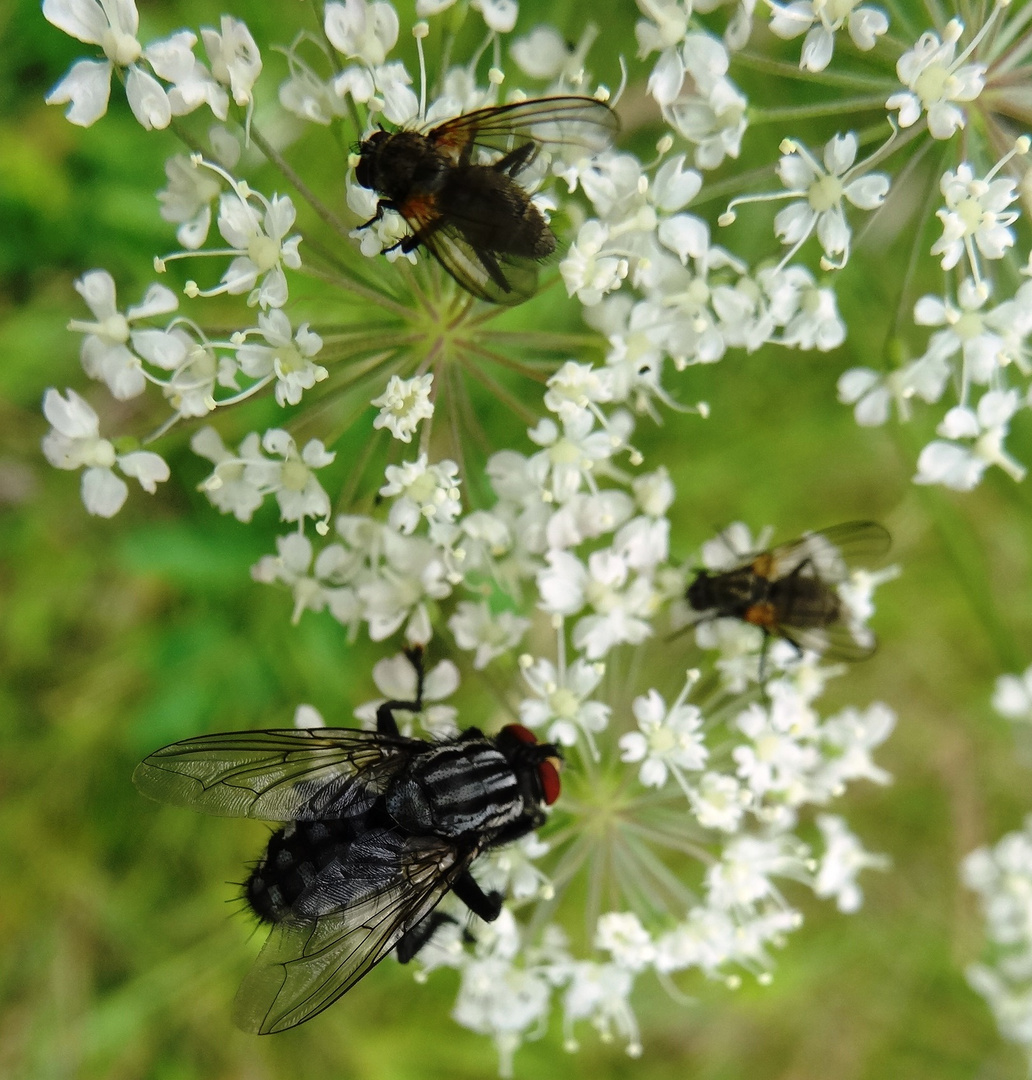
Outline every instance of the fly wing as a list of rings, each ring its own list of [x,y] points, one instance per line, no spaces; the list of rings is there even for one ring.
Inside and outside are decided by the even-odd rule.
[[[437,148],[453,154],[455,160],[470,160],[471,148],[476,147],[504,154],[530,141],[552,154],[572,150],[575,156],[588,156],[601,152],[610,146],[619,130],[619,120],[608,105],[593,98],[581,96],[557,96],[485,108],[461,115],[433,128],[426,134]]]
[[[874,521],[857,521],[809,533],[795,541],[772,548],[770,552],[771,568],[767,576],[775,580],[797,572],[807,576],[816,577],[830,585],[841,582],[848,576],[850,568],[884,556],[891,546],[891,537],[884,527]]]
[[[868,658],[876,651],[877,641],[872,631],[865,624],[839,620],[822,627],[812,626],[803,627],[788,625],[779,626],[778,633],[802,651],[816,652],[829,660],[857,661]]]
[[[331,888],[334,881],[350,881],[343,905],[311,919],[294,914],[276,925],[237,994],[233,1018],[244,1031],[265,1034],[286,1030],[311,1018],[336,1001],[397,945],[402,936],[433,910],[476,855],[477,848],[460,849],[437,837],[408,837],[394,843],[378,844],[376,834],[369,838],[362,860],[348,858],[356,866],[331,865],[319,874],[324,888]],[[301,905],[306,893],[310,901],[321,893],[316,879],[294,907]],[[361,860],[362,885],[356,887],[349,877]]]
[[[459,208],[450,209],[447,218],[440,214],[432,195],[408,200],[397,208],[419,241],[451,276],[473,296],[495,304],[516,305],[530,298],[537,290],[538,264],[534,259],[513,257],[485,247],[476,247],[463,235],[463,224],[472,224],[477,232],[482,230],[483,222],[470,222]]]
[[[188,739],[165,747],[148,756],[134,771],[133,782],[142,793],[153,799],[215,815],[280,821],[328,819],[349,816],[366,810],[394,774],[425,744],[418,740],[353,729],[323,728],[219,733]]]

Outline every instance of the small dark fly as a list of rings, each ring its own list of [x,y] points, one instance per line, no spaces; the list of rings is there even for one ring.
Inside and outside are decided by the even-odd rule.
[[[423,678],[421,659],[414,655],[418,676],[415,701],[387,701],[378,708],[376,731],[330,728],[223,733],[187,739],[154,752],[137,767],[133,779],[140,791],[151,798],[215,815],[247,817],[283,822],[245,884],[245,899],[258,918],[273,925],[268,939],[236,997],[235,1020],[245,1030],[261,1034],[283,1031],[310,1019],[338,999],[393,949],[403,963],[412,958],[447,917],[434,910],[449,890],[485,921],[499,917],[502,895],[483,891],[469,871],[479,854],[525,835],[545,822],[544,809],[559,797],[559,751],[520,725],[509,725],[492,738],[471,727],[455,738],[434,742],[399,735],[395,710],[421,711]]]
[[[752,555],[726,571],[699,570],[685,592],[688,605],[704,619],[735,618],[759,627],[765,635],[764,651],[771,637],[786,639],[800,653],[807,648],[833,658],[856,660],[869,656],[877,645],[871,632],[851,615],[838,591],[856,562],[884,556],[891,544],[889,533],[878,523],[863,520],[809,533],[798,539]]]
[[[556,237],[518,179],[542,151],[554,154],[570,149],[589,156],[610,146],[620,125],[609,106],[591,97],[559,96],[482,109],[456,117],[428,130],[376,131],[359,145],[356,182],[380,195],[375,216],[361,227],[369,227],[388,210],[398,211],[412,232],[396,245],[407,254],[422,245],[462,287],[478,298],[510,306],[528,299],[536,290],[538,263],[556,250]]]

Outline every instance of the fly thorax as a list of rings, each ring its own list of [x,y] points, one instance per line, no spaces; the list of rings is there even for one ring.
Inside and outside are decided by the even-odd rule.
[[[435,747],[414,761],[409,775],[396,781],[387,796],[387,811],[401,827],[413,833],[453,837],[490,832],[518,819],[524,811],[524,802],[516,776],[506,757],[485,739]]]

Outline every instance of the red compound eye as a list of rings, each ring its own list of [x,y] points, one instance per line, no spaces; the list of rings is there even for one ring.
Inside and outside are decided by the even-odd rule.
[[[546,805],[552,805],[558,799],[560,792],[560,777],[557,759],[549,758],[539,764],[539,775]]]

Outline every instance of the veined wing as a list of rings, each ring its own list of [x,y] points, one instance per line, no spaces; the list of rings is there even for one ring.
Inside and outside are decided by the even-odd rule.
[[[356,729],[323,728],[218,733],[189,739],[165,747],[148,756],[136,769],[132,780],[142,793],[153,799],[215,815],[245,817],[280,821],[325,819],[346,816],[365,810],[393,776],[425,742]]]
[[[261,1034],[283,1031],[310,1019],[336,1001],[397,945],[402,936],[435,908],[477,854],[477,848],[461,849],[438,837],[407,837],[399,856],[385,847],[383,859],[366,870],[366,881],[379,881],[374,889],[365,889],[346,906],[309,920],[295,915],[273,926],[270,936],[237,994],[233,1017],[243,1030]]]
[[[809,533],[792,542],[776,546],[770,550],[770,573],[765,575],[773,579],[783,578],[796,571],[819,578],[831,585],[844,580],[852,567],[885,556],[891,545],[891,536],[884,527],[874,521],[856,521]]]
[[[537,290],[538,264],[534,259],[512,257],[485,247],[476,247],[465,238],[462,231],[463,218],[461,212],[451,212],[446,220],[439,212],[430,196],[408,200],[398,208],[419,241],[450,275],[473,296],[497,304],[516,305],[530,298]]]
[[[611,145],[619,130],[619,120],[608,105],[593,98],[581,96],[556,96],[485,108],[461,115],[432,128],[427,135],[437,148],[453,152],[457,161],[471,145],[496,152],[505,153],[529,141],[554,154],[566,149],[579,151],[581,156],[599,153]]]

